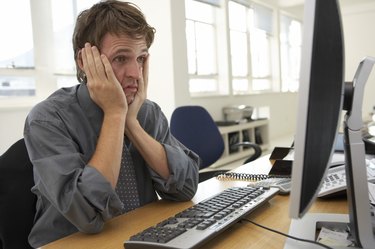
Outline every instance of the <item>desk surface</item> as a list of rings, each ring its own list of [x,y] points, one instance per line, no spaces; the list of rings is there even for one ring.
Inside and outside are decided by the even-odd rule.
[[[149,204],[113,219],[106,223],[103,231],[99,234],[91,235],[80,233],[74,234],[51,243],[43,247],[43,249],[68,248],[78,248],[82,249],[91,248],[123,249],[123,242],[131,236],[144,229],[172,216],[181,211],[231,186],[243,186],[249,183],[242,181],[220,181],[216,179],[210,179],[210,180],[200,183],[196,194],[192,201],[186,202],[174,202],[162,200],[154,203]],[[228,229],[211,241],[205,244],[204,248],[256,248],[278,249],[284,247],[285,237],[261,228],[249,223],[238,223]],[[259,208],[249,215],[248,218],[260,224],[288,234],[290,222],[289,213],[289,196],[285,196],[277,195],[265,205]],[[310,212],[341,213],[346,213],[348,212],[346,199],[337,199],[333,200],[317,200],[310,209]],[[245,165],[241,166],[234,170],[236,172],[257,174],[260,173],[268,173],[272,166],[267,155],[255,161]]]

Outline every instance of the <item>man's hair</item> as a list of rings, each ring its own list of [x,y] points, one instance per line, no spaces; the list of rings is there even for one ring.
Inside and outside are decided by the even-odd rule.
[[[86,83],[86,78],[84,72],[79,68],[78,61],[79,52],[84,46],[86,42],[96,46],[100,49],[102,44],[103,37],[108,33],[119,36],[120,35],[126,35],[133,39],[145,39],[147,47],[150,47],[154,39],[155,29],[148,24],[143,14],[137,6],[132,3],[113,0],[108,0],[106,1],[102,1],[94,5],[90,8],[81,12],[77,18],[72,40],[73,44],[74,56],[76,62],[77,78],[79,82]]]

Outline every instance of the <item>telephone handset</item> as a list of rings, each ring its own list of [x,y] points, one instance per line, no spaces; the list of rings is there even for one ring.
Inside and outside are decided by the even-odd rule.
[[[363,135],[363,139],[365,147],[365,150],[366,154],[375,154],[375,137],[369,134],[369,133],[365,133],[367,134]]]
[[[318,197],[325,198],[346,194],[346,184],[345,165],[340,165],[338,166],[332,167],[329,169],[321,188],[318,194]],[[375,183],[375,159],[366,159],[368,182]]]
[[[365,152],[366,154],[375,155],[375,136],[370,135],[367,131],[365,133],[364,131],[362,137],[365,147]],[[343,134],[344,133],[338,133],[334,146],[335,152],[342,152],[344,151]]]

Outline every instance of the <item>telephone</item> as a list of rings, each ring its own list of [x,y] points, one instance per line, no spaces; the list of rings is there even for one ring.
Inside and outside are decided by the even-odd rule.
[[[333,164],[327,173],[326,177],[320,190],[317,197],[327,198],[346,194],[346,180],[344,160],[344,154],[342,154],[340,159],[340,152],[344,151],[343,137],[343,133],[338,133],[337,139],[334,148],[335,152],[339,152],[338,154],[334,154],[334,157],[338,155],[338,158],[333,160]],[[375,155],[375,137],[367,133],[362,136],[365,147],[365,151],[367,155]],[[366,159],[367,172],[368,178],[368,182],[375,183],[375,158],[371,159]]]
[[[329,169],[317,197],[324,198],[329,198],[337,196],[346,194],[346,185],[345,164],[338,164],[336,160]],[[291,178],[270,178],[248,184],[249,186],[260,187],[278,187],[280,190],[279,194],[288,194],[291,189]],[[366,159],[367,172],[368,178],[368,182],[375,183],[375,158],[373,159]]]
[[[346,182],[345,169],[345,165],[341,165],[332,167],[328,170],[326,177],[320,190],[317,197],[325,198],[332,197],[345,194],[346,192]],[[375,183],[375,158],[373,159],[366,159],[368,182]]]
[[[329,169],[317,197],[323,198],[327,198],[346,194],[346,182],[345,167],[344,165],[345,161],[343,137],[343,133],[338,133],[338,135],[334,145],[334,149],[336,153],[334,153],[331,161],[331,165]],[[285,176],[290,176],[291,172],[292,162],[293,159],[289,160],[291,154],[293,154],[293,148],[275,147],[269,159],[275,160],[274,166],[269,174],[276,176],[280,175]],[[271,178],[260,179],[257,181],[249,183],[249,186],[258,187],[276,187],[280,189],[279,194],[289,194],[291,190],[291,177],[269,177]],[[375,155],[375,137],[367,133],[363,138],[367,155]],[[369,183],[375,183],[375,157],[371,159],[366,158],[367,174]]]
[[[375,155],[375,137],[366,131],[365,130],[362,134],[362,139],[364,143],[365,147],[365,153],[368,155]],[[338,133],[334,146],[335,152],[343,152],[344,150],[343,133]]]

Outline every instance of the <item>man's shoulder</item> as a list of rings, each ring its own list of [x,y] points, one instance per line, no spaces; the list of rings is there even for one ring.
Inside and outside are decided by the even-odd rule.
[[[155,102],[151,100],[147,99],[146,99],[143,104],[142,108],[146,109],[147,110],[152,110],[159,109],[160,111],[160,106]]]
[[[73,104],[77,102],[77,97],[76,93],[77,93],[78,86],[79,85],[67,88],[61,88],[52,93],[51,95],[44,100],[35,105],[31,110],[28,117],[39,118],[55,114],[60,110],[64,109]]]
[[[138,119],[141,123],[142,125],[149,124],[155,124],[159,122],[159,120],[163,118],[164,116],[160,107],[157,103],[152,101],[148,99],[146,99],[143,104],[138,114]]]
[[[149,119],[159,119],[157,118],[164,114],[163,113],[160,106],[155,102],[148,99],[146,99],[143,104],[139,112],[139,116]]]

